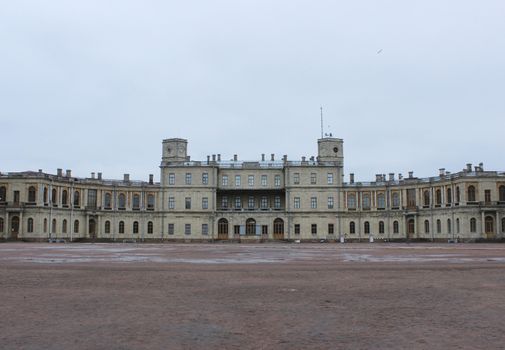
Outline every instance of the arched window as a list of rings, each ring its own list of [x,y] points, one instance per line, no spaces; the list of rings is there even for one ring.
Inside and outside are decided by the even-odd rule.
[[[471,218],[470,221],[470,231],[471,233],[475,233],[477,230],[477,222],[475,218]]]
[[[282,219],[278,218],[274,220],[274,234],[283,234],[284,232],[284,222]]]
[[[120,221],[119,224],[119,234],[124,234],[125,232],[125,226],[124,221]]]
[[[44,203],[48,203],[48,191],[47,187],[44,187],[43,194],[43,201]]]
[[[441,232],[441,220],[439,219],[438,218],[436,223],[437,225],[437,233],[440,234]]]
[[[407,231],[409,235],[411,235],[415,234],[415,220],[413,219],[409,219],[407,223]]]
[[[393,233],[398,234],[399,232],[399,223],[398,221],[394,221],[393,224]]]
[[[218,221],[218,236],[219,234],[224,235],[228,235],[228,222],[226,219],[222,218]]]
[[[4,219],[2,218],[0,218],[0,232],[3,232],[4,230]]]
[[[74,197],[73,202],[75,203],[73,203],[75,207],[79,207],[80,205],[80,193],[79,191],[75,191],[74,193]]]
[[[140,209],[140,195],[138,194],[134,194],[133,197],[132,207],[135,211],[136,210]]]
[[[501,202],[505,202],[505,186],[500,186],[499,189],[499,201]]]
[[[152,194],[148,194],[147,199],[147,209],[150,210],[154,210],[155,204],[155,196]]]
[[[55,205],[57,205],[58,204],[57,191],[54,187],[52,190],[51,202]]]
[[[364,233],[366,234],[370,234],[370,223],[367,221],[365,221],[364,224]]]
[[[5,186],[1,186],[0,189],[0,202],[6,202],[6,188]]]
[[[68,192],[67,190],[63,190],[62,193],[62,204],[63,206],[67,206],[68,204]]]
[[[255,235],[256,233],[256,223],[255,219],[251,218],[250,218],[246,220],[246,235]]]
[[[107,192],[106,194],[105,192],[104,201],[104,208],[109,209],[111,208],[112,202],[111,198],[111,194]]]
[[[124,193],[120,193],[118,197],[118,208],[121,209],[125,209],[126,207],[126,198]]]
[[[460,195],[461,197],[460,191],[460,187],[458,187],[460,186],[456,187],[456,203],[459,203],[460,201]]]
[[[147,227],[147,233],[149,234],[153,234],[153,222],[151,221],[149,221]]]
[[[138,234],[139,232],[139,223],[136,221],[134,221],[133,224],[133,234]]]
[[[428,207],[429,205],[430,207],[430,194],[428,190],[425,190],[423,195],[424,201],[424,206]]]
[[[79,227],[79,220],[75,220],[74,223],[74,233],[79,233],[80,228]]]
[[[438,189],[436,191],[436,205],[440,206],[442,202],[442,198],[441,191],[442,190]]]
[[[471,186],[468,187],[468,195],[467,201],[470,202],[475,202],[476,200],[476,192],[475,187],[471,185]]]
[[[36,188],[34,186],[30,186],[28,190],[28,202],[33,203],[37,202],[36,201]]]
[[[43,222],[43,232],[46,233],[47,233],[48,225],[48,221],[46,217]]]
[[[398,192],[394,192],[392,195],[393,208],[399,208],[400,206],[400,197]]]
[[[110,221],[106,220],[108,221],[105,221],[105,225],[104,230],[105,234],[110,234],[111,229],[111,225]]]
[[[349,209],[355,209],[356,207],[356,197],[354,193],[352,193],[347,196],[347,205]]]
[[[501,229],[502,233],[505,233],[505,218],[502,218],[501,225],[502,226]],[[1,229],[0,231],[1,233]]]
[[[54,219],[52,221],[52,228],[51,232],[54,233],[58,232],[57,231],[57,221],[58,220]]]
[[[356,233],[355,226],[355,222],[350,222],[350,225],[349,230],[350,234],[354,234]]]
[[[386,206],[385,201],[385,195],[383,193],[379,193],[377,197],[377,207],[380,209],[385,209]]]
[[[459,235],[460,231],[460,220],[458,217],[456,220],[456,233],[458,233]]]
[[[62,233],[67,233],[67,220],[65,219],[63,219],[62,224]]]
[[[385,226],[383,221],[380,221],[379,224],[379,234],[384,234],[385,232]]]
[[[366,194],[363,194],[363,209],[367,210],[370,209],[371,205],[370,200],[370,195],[368,193],[364,193]]]
[[[447,219],[447,232],[448,234],[452,233],[452,224],[451,219]]]
[[[34,229],[34,222],[32,218],[28,218],[27,223],[27,230],[29,233],[33,233]]]
[[[448,188],[446,192],[447,192],[446,197],[447,195],[446,202],[446,203],[451,204],[452,202],[452,192],[451,188]]]
[[[426,234],[430,233],[430,224],[429,220],[425,220],[424,223],[424,230]]]

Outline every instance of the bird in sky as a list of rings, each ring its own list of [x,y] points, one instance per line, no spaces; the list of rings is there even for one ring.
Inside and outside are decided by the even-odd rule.
[[[381,49],[377,51],[377,55],[378,54],[382,53],[383,49]]]

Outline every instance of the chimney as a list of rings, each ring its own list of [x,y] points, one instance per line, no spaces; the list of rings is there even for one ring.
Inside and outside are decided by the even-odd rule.
[[[389,181],[394,181],[395,179],[395,174],[393,173],[389,173]]]
[[[409,173],[408,174],[410,179],[414,178],[413,177],[413,171],[409,171]]]
[[[355,181],[354,174],[354,173],[350,173],[350,184],[354,184],[354,179]]]
[[[153,178],[153,174],[149,174],[149,184],[152,185],[154,183]]]
[[[43,173],[42,169],[38,169],[38,173],[41,174]]]
[[[302,162],[305,162],[306,161],[306,157],[304,156],[302,156]]]
[[[285,162],[286,164],[288,156],[287,155],[283,155],[283,162]]]
[[[212,156],[212,162],[216,162],[216,156],[214,153]]]
[[[186,156],[186,161],[189,162],[191,161],[191,156]]]
[[[271,161],[274,161],[275,159],[275,154],[271,154]]]
[[[261,154],[261,159],[264,163],[265,159],[265,154]]]
[[[479,170],[479,166],[474,166],[475,172],[478,172]]]
[[[480,171],[484,171],[484,165],[482,162],[480,163],[479,164]]]
[[[400,172],[398,175],[399,180],[403,180],[403,176]]]
[[[217,161],[220,162],[221,162],[221,154],[218,154],[217,157]]]
[[[210,155],[207,155],[207,164],[211,163],[210,162]]]
[[[58,168],[57,171],[57,175],[58,177],[62,177],[63,175],[63,170],[60,168]]]
[[[445,168],[440,168],[439,171],[439,175],[440,177],[444,177],[445,175]]]
[[[66,177],[69,177],[70,179],[71,175],[71,170],[67,169],[66,172]]]
[[[234,162],[237,162],[238,160],[238,155],[236,154],[234,154],[233,158]]]
[[[467,166],[466,171],[468,172],[472,172],[472,163],[467,163],[466,166]]]
[[[314,156],[311,156],[310,159],[310,161],[314,161],[315,160]]]
[[[124,178],[123,181],[125,182],[129,182],[130,180],[130,175],[128,174],[124,174]]]
[[[98,172],[97,177],[98,175],[98,180],[102,180],[102,173],[100,172]]]
[[[94,179],[95,179],[95,174],[93,171],[91,174],[91,178]]]
[[[381,182],[382,180],[381,174],[377,174],[375,175],[376,177],[376,182]]]

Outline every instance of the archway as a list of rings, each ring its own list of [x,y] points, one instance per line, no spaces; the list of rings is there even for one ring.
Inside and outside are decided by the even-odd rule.
[[[246,220],[246,235],[256,235],[256,220],[252,218],[250,218]]]
[[[496,238],[495,234],[494,225],[494,218],[491,216],[486,216],[485,221],[485,231],[487,238],[488,239],[492,239]]]
[[[274,239],[279,240],[283,240],[284,238],[284,221],[280,218],[278,218],[274,220],[274,227],[273,231],[274,235]]]
[[[223,218],[220,218],[218,222],[218,239],[221,240],[226,240],[230,237],[228,237],[229,229],[229,224],[227,219]]]
[[[17,240],[18,239],[20,223],[20,220],[18,216],[13,216],[11,220],[11,234],[10,238],[13,240]]]

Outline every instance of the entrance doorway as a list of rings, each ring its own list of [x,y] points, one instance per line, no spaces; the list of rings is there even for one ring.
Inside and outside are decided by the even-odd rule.
[[[17,240],[18,239],[20,223],[20,220],[18,216],[14,216],[11,220],[11,237],[9,237],[13,240]]]
[[[413,239],[415,235],[415,220],[413,219],[409,219],[407,223],[407,229],[408,239]]]
[[[89,222],[89,235],[91,240],[95,240],[97,238],[96,229],[96,221],[94,219],[90,219]]]
[[[274,220],[274,232],[273,230],[275,240],[283,240],[284,238],[284,222],[282,219],[278,218]]]
[[[221,218],[218,222],[218,240],[226,240],[228,239],[229,225],[228,220],[223,218]]]
[[[492,216],[487,216],[485,219],[485,231],[487,239],[492,239],[496,238],[495,234],[494,225],[494,220]]]

